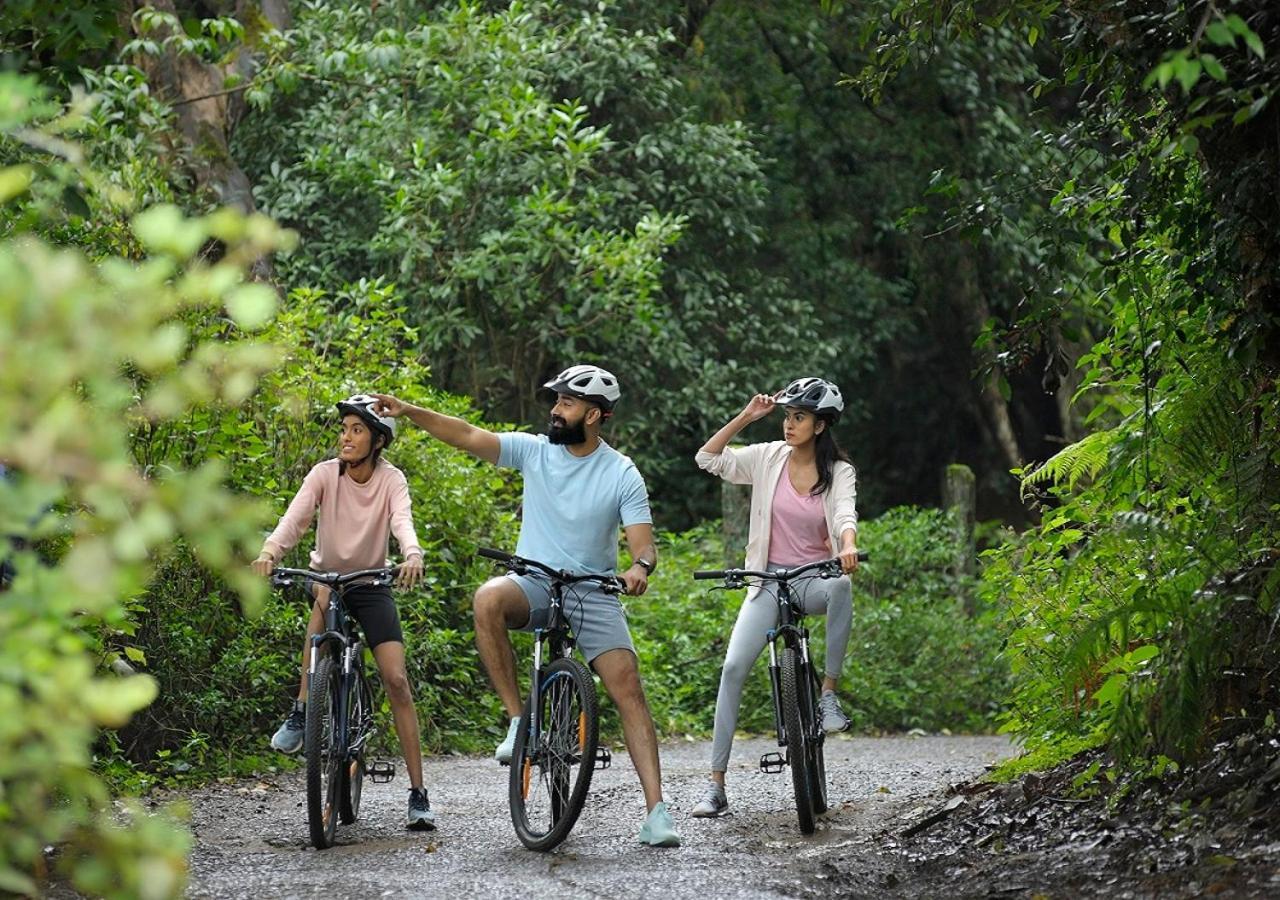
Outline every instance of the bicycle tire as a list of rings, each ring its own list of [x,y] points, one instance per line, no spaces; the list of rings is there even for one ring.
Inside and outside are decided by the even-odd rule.
[[[810,774],[809,733],[806,726],[801,690],[807,689],[798,650],[789,646],[783,650],[780,658],[783,717],[798,820],[801,833],[810,835],[815,829],[815,816],[811,788],[812,779]]]
[[[809,674],[808,711],[807,719],[809,728],[808,733],[813,737],[805,743],[808,754],[810,785],[810,795],[815,816],[820,815],[828,810],[828,795],[825,765],[825,734],[818,724],[818,700],[821,682],[811,661],[807,666]]]
[[[340,791],[340,822],[345,825],[352,824],[358,820],[363,784],[366,773],[365,749],[362,745],[360,750],[342,769]],[[372,708],[372,693],[362,665],[357,665],[355,683],[356,689],[348,693],[347,703],[348,714],[347,718],[349,734],[355,739],[364,736]]]
[[[509,802],[512,822],[519,840],[528,849],[547,852],[565,841],[583,809],[594,770],[598,736],[598,704],[595,683],[585,666],[573,659],[563,658],[555,660],[543,670],[538,710],[533,709],[532,696],[527,703],[515,738],[509,780]],[[537,747],[529,746],[530,725],[536,714],[540,732]]]
[[[337,711],[340,707],[340,673],[335,666],[333,657],[323,654],[309,683],[305,734],[306,776],[308,823],[313,845],[319,850],[332,846],[337,827],[342,764],[339,737],[334,726]]]

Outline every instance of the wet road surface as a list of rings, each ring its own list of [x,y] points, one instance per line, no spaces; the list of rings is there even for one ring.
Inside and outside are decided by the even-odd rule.
[[[613,768],[596,772],[587,806],[569,839],[551,854],[526,851],[515,838],[506,803],[507,770],[484,758],[442,757],[426,760],[426,780],[440,829],[426,834],[403,829],[408,783],[402,769],[391,784],[365,782],[360,821],[338,829],[338,846],[322,852],[309,848],[301,772],[212,786],[183,794],[192,804],[193,849],[188,895],[194,898],[332,897],[556,898],[771,898],[792,896],[824,879],[823,857],[876,851],[875,832],[903,821],[950,785],[982,773],[984,767],[1014,753],[1004,737],[922,737],[848,738],[839,735],[826,743],[831,812],[821,819],[816,834],[802,837],[796,827],[789,773],[762,775],[755,766],[760,754],[776,749],[771,739],[737,740],[728,777],[731,816],[713,820],[693,819],[687,814],[700,797],[706,778],[709,742],[671,742],[662,746],[664,788],[685,845],[677,849],[654,849],[636,843],[645,808],[634,770],[622,748],[615,746]]]

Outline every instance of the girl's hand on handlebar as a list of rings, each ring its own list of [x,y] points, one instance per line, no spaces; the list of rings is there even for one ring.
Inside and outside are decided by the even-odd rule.
[[[768,415],[775,408],[776,402],[773,396],[768,394],[756,394],[743,409],[742,413],[751,423]]]
[[[647,589],[648,574],[644,567],[634,563],[629,569],[621,573],[618,577],[625,587],[625,593],[631,596],[641,596]]]
[[[423,556],[417,552],[408,556],[401,565],[396,583],[399,588],[406,590],[412,589],[423,576]]]
[[[260,576],[266,577],[270,575],[276,565],[275,561],[270,554],[264,551],[251,564],[251,568],[254,573]]]
[[[844,573],[851,574],[857,570],[859,564],[857,547],[852,546],[848,546],[841,549],[838,555],[841,567]]]

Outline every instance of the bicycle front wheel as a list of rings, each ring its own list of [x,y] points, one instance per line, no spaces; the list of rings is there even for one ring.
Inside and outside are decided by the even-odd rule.
[[[345,825],[353,824],[358,818],[363,784],[366,773],[365,743],[368,739],[372,725],[372,693],[362,665],[357,664],[354,690],[349,691],[346,699],[348,731],[352,738],[352,743],[360,741],[360,748],[342,768],[340,792],[340,822]]]
[[[810,772],[812,756],[809,748],[811,741],[811,711],[807,717],[805,699],[801,692],[808,690],[807,674],[803,669],[798,650],[789,646],[782,651],[780,662],[781,674],[781,699],[788,752],[800,831],[804,834],[811,834],[815,829],[815,812],[812,791],[813,778]]]
[[[808,702],[806,720],[808,722],[810,739],[805,743],[808,756],[808,772],[810,779],[810,795],[815,815],[820,815],[828,811],[828,795],[825,765],[825,734],[819,724],[818,701],[821,682],[811,661],[806,667],[809,673],[807,698]]]
[[[326,654],[319,661],[309,683],[305,733],[306,778],[308,821],[312,843],[319,850],[333,845],[338,819],[338,805],[342,780],[343,754],[337,722],[341,699],[341,675],[332,657]]]
[[[545,851],[556,847],[568,836],[583,808],[594,769],[598,737],[598,708],[595,684],[585,666],[575,660],[566,658],[554,660],[543,672],[536,711],[530,698],[516,736],[510,770],[509,799],[512,821],[519,840],[529,849]]]

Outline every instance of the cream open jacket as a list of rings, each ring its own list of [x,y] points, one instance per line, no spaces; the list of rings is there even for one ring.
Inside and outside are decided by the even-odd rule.
[[[751,485],[750,521],[746,551],[745,568],[763,570],[767,565],[770,542],[773,501],[779,479],[785,472],[791,449],[784,441],[754,444],[743,448],[727,448],[718,455],[700,450],[694,457],[699,467],[732,483]],[[823,505],[833,556],[841,547],[841,535],[848,529],[857,530],[855,470],[851,463],[836,461],[833,466],[831,486],[823,493]]]

